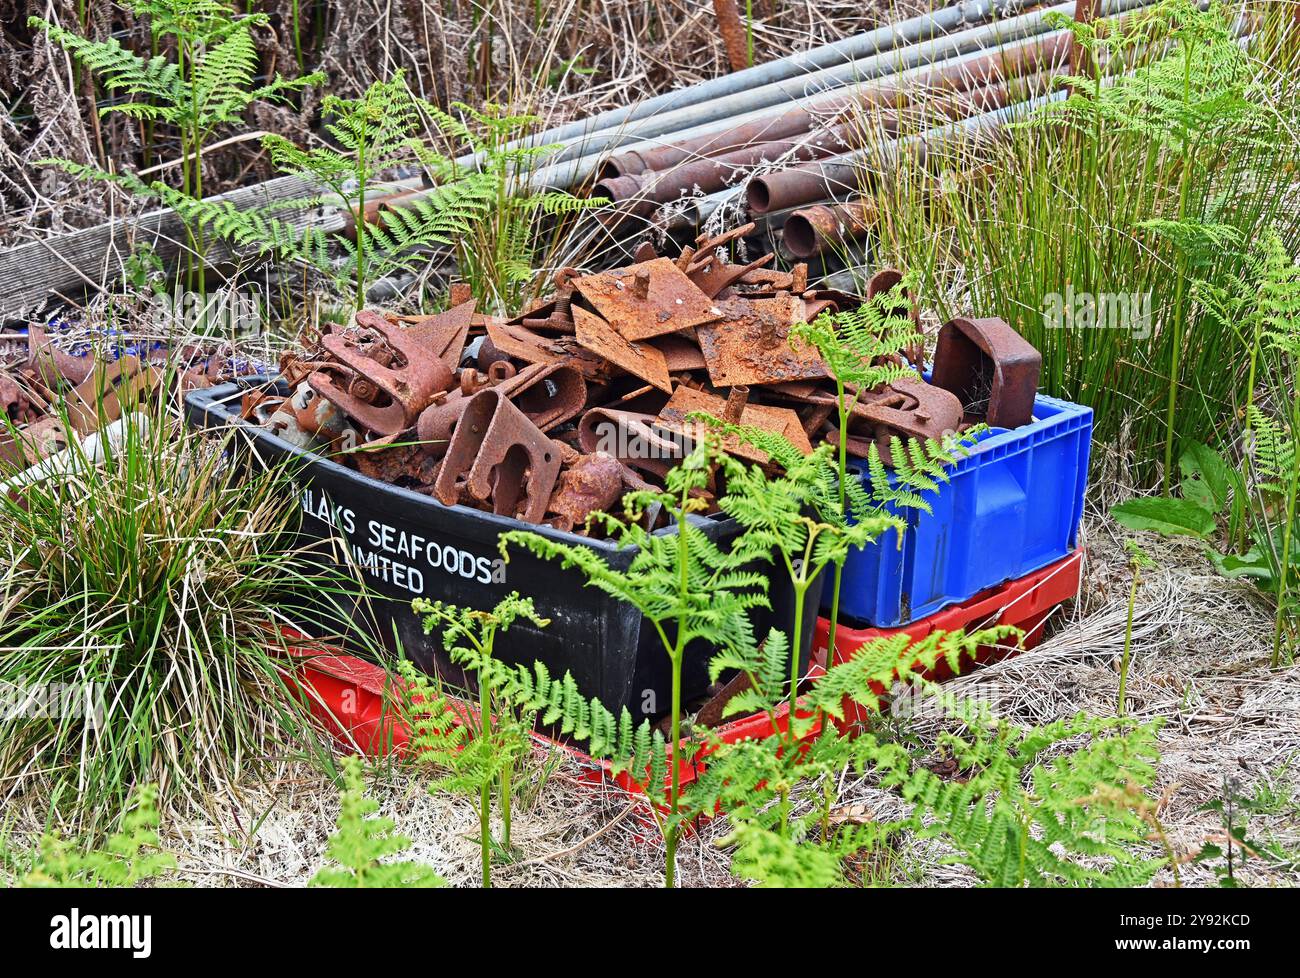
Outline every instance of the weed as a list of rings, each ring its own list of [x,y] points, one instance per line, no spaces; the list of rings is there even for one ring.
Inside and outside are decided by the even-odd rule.
[[[175,867],[175,860],[170,854],[159,851],[157,791],[153,785],[144,785],[134,791],[127,804],[120,831],[109,837],[102,849],[84,849],[54,834],[43,834],[35,863],[18,884],[24,887],[130,887],[150,880]]]
[[[1247,369],[1230,330],[1220,329],[1189,304],[1195,279],[1224,283],[1241,270],[1246,254],[1271,224],[1291,248],[1300,234],[1294,210],[1283,206],[1294,186],[1295,114],[1293,55],[1274,54],[1261,36],[1254,48],[1242,47],[1232,29],[1232,11],[1216,1],[1203,13],[1189,0],[1174,0],[1114,22],[1102,37],[1066,20],[1096,64],[1135,65],[1132,77],[1067,79],[1071,97],[991,140],[955,140],[948,150],[929,154],[927,166],[902,165],[896,174],[869,178],[864,192],[879,214],[882,257],[919,272],[924,286],[946,318],[971,311],[1002,316],[1042,353],[1044,391],[1095,408],[1098,441],[1123,439],[1136,456],[1137,476],[1147,484],[1172,480],[1170,464],[1189,442],[1234,429],[1232,406]],[[1063,298],[1074,297],[1061,317],[1048,313]],[[933,180],[932,172],[963,173],[963,180]],[[1097,316],[1106,307],[1128,313]]]
[[[54,810],[70,809],[92,826],[121,812],[132,784],[155,782],[164,808],[179,793],[196,800],[211,788],[226,788],[282,738],[308,734],[307,714],[286,692],[274,649],[280,624],[294,624],[306,594],[327,601],[344,588],[297,549],[289,534],[296,511],[297,488],[284,468],[249,474],[227,462],[221,445],[192,434],[177,436],[166,413],[143,407],[127,417],[120,443],[93,442],[94,452],[72,443],[60,473],[0,497],[0,545],[5,559],[0,581],[0,679],[12,705],[0,719],[0,769],[13,791],[39,780],[49,782]],[[323,608],[299,620],[321,621]],[[5,479],[16,472],[2,465]]]
[[[1142,569],[1155,566],[1155,562],[1143,551],[1134,540],[1126,540],[1125,549],[1129,556],[1129,565],[1132,575],[1132,579],[1128,601],[1124,645],[1121,659],[1117,699],[1117,716],[1124,716],[1126,712],[1126,688],[1130,664],[1133,624],[1136,600]]]
[[[401,665],[409,696],[409,710],[414,733],[412,745],[418,756],[448,770],[449,774],[432,782],[430,791],[445,789],[464,791],[476,798],[479,817],[482,886],[491,886],[491,855],[495,847],[490,824],[492,790],[495,785],[502,819],[501,852],[511,851],[511,818],[516,761],[530,750],[533,714],[517,712],[508,701],[493,702],[491,685],[480,681],[477,716],[455,710],[431,683],[406,660]],[[417,598],[412,607],[423,616],[425,633],[440,631],[444,647],[456,662],[471,660],[480,668],[492,660],[496,635],[523,619],[540,628],[549,623],[536,614],[532,601],[512,592],[490,612],[479,612]]]
[[[431,867],[412,861],[387,861],[389,857],[402,853],[411,846],[411,839],[394,833],[394,820],[376,815],[379,804],[365,796],[360,760],[354,756],[343,760],[343,787],[336,833],[330,837],[326,850],[327,865],[318,870],[308,883],[314,887],[346,888],[441,887],[447,884]]]
[[[114,36],[102,41],[91,40],[35,17],[28,23],[44,32],[99,77],[106,90],[131,96],[130,100],[108,105],[102,112],[116,112],[153,124],[161,121],[178,129],[181,145],[181,177],[179,189],[159,180],[146,181],[137,176],[56,159],[40,161],[60,166],[77,177],[115,182],[141,198],[157,198],[184,218],[191,251],[191,283],[204,292],[205,257],[208,249],[207,226],[222,216],[211,204],[204,204],[202,153],[216,130],[222,125],[239,122],[255,103],[287,101],[298,90],[324,79],[318,74],[287,80],[276,74],[266,85],[255,85],[259,61],[251,30],[270,22],[266,14],[237,14],[221,0],[124,0],[124,5],[136,15],[148,17],[155,41],[166,38],[175,43],[175,61],[158,54],[147,58],[125,49]],[[284,233],[276,221],[270,228]]]

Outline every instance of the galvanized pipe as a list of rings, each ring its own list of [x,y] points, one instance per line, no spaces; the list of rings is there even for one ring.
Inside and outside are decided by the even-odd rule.
[[[675,133],[680,139],[700,133],[704,124],[728,120],[735,122],[757,118],[770,106],[824,96],[828,87],[848,96],[855,90],[852,84],[935,64],[974,52],[980,56],[1006,43],[1050,32],[1045,16],[1048,12],[1067,13],[1074,8],[1071,0],[1024,15],[917,44],[829,69],[807,80],[815,79],[824,90],[810,95],[791,92],[790,86],[779,82],[712,103],[680,109],[629,124],[624,128],[597,133],[571,143],[560,157],[567,158],[575,149],[583,155],[533,172],[526,182],[527,190],[566,189],[583,182],[595,170],[605,153],[627,143]],[[1105,0],[1103,8],[1107,15],[1153,4],[1157,0]]]
[[[843,196],[858,190],[862,170],[869,165],[881,168],[895,164],[905,150],[915,154],[918,162],[923,162],[929,152],[958,138],[999,128],[1009,119],[1066,96],[1063,91],[1050,96],[1041,96],[901,139],[894,139],[876,146],[803,166],[755,178],[746,187],[748,209],[756,214]]]
[[[577,120],[516,141],[513,145],[570,144],[599,133],[625,129],[630,124],[649,117],[700,105],[789,79],[816,75],[825,70],[859,59],[962,30],[1019,11],[1030,0],[965,0],[951,6],[795,54],[654,97],[633,105],[607,111],[586,119]],[[581,154],[566,147],[551,162],[563,162]],[[460,165],[472,165],[476,158],[471,154],[457,160]]]
[[[706,124],[707,131],[689,138],[678,138],[666,145],[643,145],[603,160],[598,174],[602,180],[652,171],[662,171],[684,161],[705,156],[717,156],[754,143],[779,140],[829,126],[845,113],[870,108],[907,106],[923,93],[958,93],[980,85],[1033,72],[1046,65],[1062,65],[1071,47],[1069,32],[1059,32],[897,74],[891,83],[882,82],[812,97],[776,115],[764,109],[753,120],[719,129]]]

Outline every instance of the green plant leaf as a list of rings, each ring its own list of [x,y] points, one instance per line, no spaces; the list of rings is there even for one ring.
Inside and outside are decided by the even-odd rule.
[[[1193,536],[1201,538],[1209,537],[1216,527],[1214,513],[1190,500],[1160,497],[1138,497],[1111,508],[1111,516],[1124,526],[1133,530],[1149,530],[1169,536]]]
[[[1226,504],[1234,473],[1222,456],[1207,445],[1196,443],[1186,449],[1178,462],[1184,479],[1180,487],[1185,498],[1212,512],[1219,512]]]

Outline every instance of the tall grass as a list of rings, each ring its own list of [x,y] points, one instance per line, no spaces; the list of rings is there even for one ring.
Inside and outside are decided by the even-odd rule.
[[[945,317],[966,313],[1004,318],[1042,351],[1044,392],[1091,405],[1097,412],[1097,437],[1118,444],[1133,462],[1132,475],[1141,484],[1164,482],[1181,445],[1237,430],[1236,410],[1243,401],[1249,353],[1232,333],[1211,327],[1188,296],[1192,279],[1221,280],[1237,273],[1264,228],[1275,227],[1289,248],[1300,238],[1300,214],[1295,205],[1297,139],[1295,87],[1296,42],[1275,27],[1292,15],[1279,7],[1243,47],[1230,10],[1217,3],[1202,13],[1188,0],[1171,0],[1101,36],[1079,25],[1077,40],[1103,68],[1098,76],[1069,79],[1070,97],[1001,132],[997,140],[958,139],[921,165],[905,160],[894,173],[869,177],[865,190],[880,214],[878,258],[921,272],[926,291]],[[1086,303],[1118,295],[1137,297],[1136,312],[1098,324]],[[1137,69],[1127,78],[1112,69],[1123,64]]]
[[[276,624],[303,623],[294,594],[328,592],[333,586],[295,546],[291,535],[298,496],[284,470],[245,472],[230,463],[220,444],[175,430],[160,409],[126,426],[123,443],[102,465],[75,448],[65,474],[0,498],[0,682],[9,706],[0,717],[0,777],[5,797],[38,784],[50,793],[52,807],[85,828],[97,827],[120,814],[133,785],[156,782],[164,805],[183,796],[201,803],[209,791],[225,791],[259,759],[300,747],[309,725],[302,707],[284,694],[280,664],[272,653]],[[55,708],[42,708],[39,696],[52,693],[63,696]],[[0,468],[0,480],[15,473]]]

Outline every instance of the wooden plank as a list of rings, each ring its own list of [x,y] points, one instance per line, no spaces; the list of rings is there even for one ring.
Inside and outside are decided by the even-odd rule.
[[[121,279],[123,264],[137,244],[149,243],[168,268],[173,267],[185,249],[185,228],[179,217],[168,208],[61,235],[45,238],[0,251],[0,321],[26,318],[38,312],[47,299],[61,295],[71,298]],[[253,186],[238,189],[206,199],[229,201],[241,209],[320,193],[313,183],[297,176],[284,176]],[[278,216],[288,225],[300,228],[315,226],[329,233],[343,229],[345,216],[340,208],[331,206],[302,211],[286,211]],[[230,251],[222,242],[213,242],[209,260],[218,261],[230,258]]]

